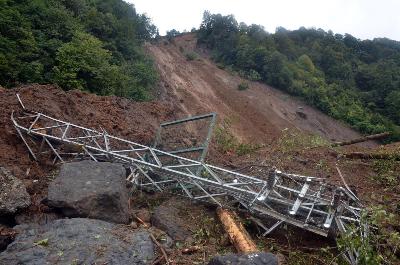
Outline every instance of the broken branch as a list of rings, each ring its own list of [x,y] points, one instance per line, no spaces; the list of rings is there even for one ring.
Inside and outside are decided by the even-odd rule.
[[[359,201],[358,197],[355,195],[346,182],[338,166],[336,164],[336,169],[345,187],[350,194],[350,195],[354,197],[352,198]]]
[[[372,159],[391,160],[395,160],[400,161],[400,154],[390,153],[372,153],[354,152],[350,152],[352,153],[347,153],[343,154],[346,158],[353,159]]]
[[[163,247],[154,236],[151,232],[150,234],[150,237],[152,240],[158,247],[162,253],[163,257],[166,262],[166,264],[169,264],[169,260],[165,250]],[[157,261],[159,262],[158,259]]]
[[[146,228],[147,228],[150,226],[140,218],[139,217],[135,215],[136,216],[134,216],[136,220],[140,223]]]

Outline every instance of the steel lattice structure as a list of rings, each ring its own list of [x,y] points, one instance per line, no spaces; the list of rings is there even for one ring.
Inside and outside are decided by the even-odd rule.
[[[24,110],[17,114],[13,112],[11,119],[18,134],[24,142],[33,158],[38,159],[43,156],[53,156],[53,163],[74,159],[89,158],[96,161],[110,161],[124,164],[131,171],[127,179],[139,188],[173,192],[196,200],[207,201],[222,207],[233,207],[240,205],[255,217],[259,225],[265,229],[264,235],[268,234],[284,222],[326,237],[331,232],[338,231],[344,234],[350,226],[362,227],[360,215],[362,208],[358,199],[349,189],[328,184],[324,179],[285,173],[278,170],[272,170],[265,176],[250,176],[208,164],[203,162],[204,156],[202,152],[199,161],[183,157],[180,152],[168,152],[108,134],[105,130],[99,131],[77,125],[48,116],[42,113],[27,111],[17,95]],[[350,263],[356,264],[358,254],[353,250],[349,250],[346,256]],[[211,134],[208,133],[206,144],[197,150],[206,151]],[[271,218],[277,221],[271,226],[267,227],[266,223],[270,223]],[[205,115],[215,121],[215,114]]]

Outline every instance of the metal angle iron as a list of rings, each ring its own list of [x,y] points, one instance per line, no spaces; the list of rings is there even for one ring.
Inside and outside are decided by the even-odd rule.
[[[153,146],[148,146],[108,134],[104,129],[96,130],[51,117],[40,112],[28,111],[17,93],[17,97],[23,111],[12,112],[11,120],[19,136],[26,146],[33,159],[52,159],[53,163],[85,159],[121,163],[131,170],[127,178],[137,188],[171,192],[195,200],[206,201],[222,207],[235,208],[239,205],[251,214],[253,219],[265,230],[264,235],[268,235],[284,222],[325,237],[329,234],[343,234],[356,226],[363,235],[367,229],[361,218],[363,207],[358,198],[349,189],[327,183],[325,179],[286,173],[276,169],[271,169],[268,174],[260,176],[252,176],[215,166],[204,162],[217,115],[213,113],[161,124]],[[168,127],[206,119],[210,120],[204,142],[199,147],[176,150],[160,150],[162,130]],[[358,254],[356,250],[349,250],[344,254],[350,264],[357,264]],[[182,155],[191,152],[196,153],[195,158],[189,158]],[[275,220],[272,226],[270,220]]]

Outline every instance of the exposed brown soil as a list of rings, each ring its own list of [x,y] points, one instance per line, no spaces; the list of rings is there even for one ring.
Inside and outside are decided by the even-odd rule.
[[[52,174],[54,167],[50,165],[36,163],[30,158],[26,148],[16,133],[10,119],[12,111],[20,111],[21,109],[15,94],[19,93],[26,108],[91,128],[98,129],[103,128],[111,134],[143,143],[150,143],[153,139],[155,130],[161,121],[174,119],[173,107],[167,102],[149,102],[141,103],[117,97],[102,97],[78,91],[72,91],[66,92],[54,86],[48,85],[28,85],[10,90],[0,90],[0,164],[12,171],[14,175],[24,180],[29,193],[37,200],[42,199],[47,190],[47,185]]]

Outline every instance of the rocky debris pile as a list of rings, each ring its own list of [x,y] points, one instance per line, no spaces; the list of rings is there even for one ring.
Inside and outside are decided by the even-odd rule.
[[[14,215],[17,211],[28,207],[31,202],[30,197],[26,190],[25,185],[19,179],[12,175],[10,171],[3,167],[0,167],[0,216],[9,215]]]
[[[30,215],[29,212],[15,210],[12,217],[17,224],[13,229],[0,225],[0,257],[0,264],[16,265],[21,264],[149,264],[159,259],[161,248],[174,258],[170,260],[178,260],[183,257],[173,255],[184,251],[174,247],[182,243],[189,248],[193,246],[192,227],[186,221],[187,202],[176,198],[170,198],[155,208],[152,213],[145,207],[130,209],[128,191],[126,187],[126,170],[122,165],[114,163],[87,161],[66,163],[62,165],[58,176],[49,184],[47,200],[43,200],[47,206],[41,205],[41,216]],[[257,253],[249,255],[234,255],[218,256],[211,260],[210,265],[231,264],[260,265],[274,265],[274,255],[263,253]],[[72,219],[60,219],[65,217],[72,217]],[[133,220],[129,225],[121,225],[127,223]]]
[[[217,256],[212,259],[208,264],[209,265],[231,265],[235,264],[240,265],[278,265],[278,260],[274,254],[263,252],[258,252],[260,253],[242,254],[229,254],[221,256]]]
[[[61,209],[64,215],[68,217],[84,217],[103,220],[108,222],[121,223],[125,224],[129,222],[129,203],[128,192],[126,186],[126,170],[122,165],[108,162],[98,162],[86,160],[84,161],[68,163],[62,165],[58,177],[49,185],[48,196],[46,203],[48,206]]]
[[[191,233],[187,227],[184,220],[179,217],[179,209],[177,208],[178,200],[170,199],[154,209],[154,212],[151,218],[152,225],[166,232],[173,239],[177,241],[186,241],[190,239]]]
[[[21,225],[14,227],[19,233],[14,242],[10,244],[6,250],[0,254],[0,264],[16,265],[17,264],[123,264],[147,264],[155,258],[154,253],[155,249],[149,233],[143,230],[132,230],[127,226],[123,226],[106,222],[99,220],[79,218],[61,219],[45,225],[40,226],[28,225]]]

